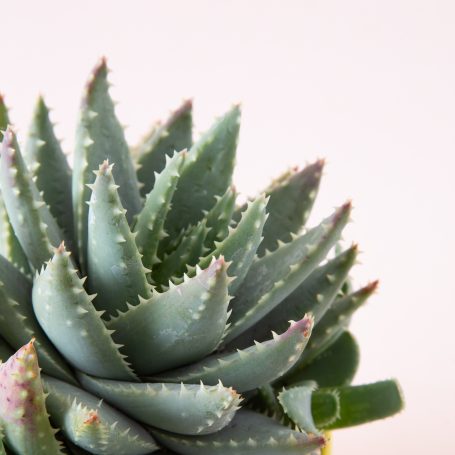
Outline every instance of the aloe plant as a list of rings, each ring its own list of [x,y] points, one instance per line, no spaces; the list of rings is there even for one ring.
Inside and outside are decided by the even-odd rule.
[[[39,98],[23,155],[4,102],[0,97],[1,154],[0,159],[0,360],[0,452],[24,455],[91,454],[138,455],[152,453],[204,454],[318,454],[327,442],[327,432],[392,415],[402,409],[402,396],[395,380],[363,385],[351,385],[359,362],[359,348],[348,327],[352,315],[375,292],[377,281],[353,291],[349,277],[357,256],[357,246],[340,251],[339,238],[350,218],[351,203],[344,203],[316,227],[305,227],[319,187],[324,162],[318,161],[301,170],[293,168],[275,180],[263,193],[237,207],[232,178],[240,121],[240,106],[233,107],[193,143],[191,102],[187,101],[162,124],[158,124],[131,153],[110,97],[107,65],[104,59],[96,67],[84,91],[72,170],[54,133],[45,100]]]

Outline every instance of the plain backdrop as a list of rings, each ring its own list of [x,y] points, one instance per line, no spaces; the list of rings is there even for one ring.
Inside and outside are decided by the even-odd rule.
[[[302,165],[324,156],[327,160],[325,175],[310,225],[351,197],[356,211],[345,235],[346,245],[355,240],[364,252],[354,272],[358,285],[379,277],[381,290],[355,318],[352,328],[361,345],[362,361],[356,383],[399,377],[406,397],[407,409],[397,418],[335,433],[335,454],[444,454],[453,453],[455,344],[454,340],[454,242],[455,2],[438,0],[248,1],[19,1],[1,1],[1,37],[0,90],[4,93],[20,137],[25,135],[37,94],[42,93],[50,106],[66,151],[71,154],[81,89],[98,57],[105,54],[112,70],[113,96],[119,103],[117,111],[121,121],[128,124],[127,137],[134,144],[156,119],[164,117],[185,98],[194,98],[196,133],[205,130],[213,119],[239,100],[244,108],[235,182],[240,191],[254,195],[268,180],[293,165]]]

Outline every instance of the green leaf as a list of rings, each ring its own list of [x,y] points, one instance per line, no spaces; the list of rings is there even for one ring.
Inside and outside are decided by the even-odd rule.
[[[228,236],[224,238],[221,242],[215,243],[215,248],[211,253],[200,260],[199,265],[202,269],[206,267],[213,257],[223,255],[227,261],[232,262],[229,271],[229,276],[235,279],[230,284],[229,289],[230,293],[234,294],[243,281],[254,259],[257,248],[262,239],[262,230],[267,217],[266,212],[267,200],[263,195],[254,201],[249,203],[247,209],[243,212],[242,217],[235,229],[229,228]]]
[[[203,210],[208,210],[215,204],[215,196],[224,194],[231,183],[239,130],[240,112],[239,106],[235,106],[222,117],[191,147],[180,178],[178,187],[173,198],[173,205],[166,222],[165,228],[171,238],[175,237],[181,230],[191,224],[195,224],[203,218]]]
[[[0,196],[0,254],[6,258],[15,266],[20,270],[27,274],[30,272],[28,261],[16,236],[9,220],[1,195]],[[2,95],[0,93],[0,140],[3,140],[3,133],[7,128],[10,123],[8,114],[8,110],[4,102]],[[13,142],[13,148],[18,148],[16,137],[14,135]]]
[[[265,190],[266,195],[270,196],[268,207],[270,215],[264,227],[264,240],[261,244],[258,251],[258,255],[262,256],[267,250],[272,251],[278,247],[278,240],[285,242],[289,242],[292,238],[291,233],[299,233],[307,221],[317,194],[324,164],[324,160],[320,160],[300,170],[294,169],[288,172],[272,183],[270,187]]]
[[[324,445],[325,441],[322,436],[310,436],[283,426],[274,420],[263,415],[247,410],[239,410],[230,425],[218,432],[207,436],[187,436],[170,433],[152,428],[152,433],[159,442],[182,455],[225,455],[231,454],[252,455],[301,455],[310,454]]]
[[[195,270],[195,266],[201,257],[207,250],[204,244],[209,230],[206,225],[206,220],[202,220],[195,226],[190,227],[175,250],[168,254],[164,255],[160,263],[156,265],[152,273],[153,281],[160,285],[166,285],[170,279],[177,283],[187,270]]]
[[[205,244],[210,250],[216,248],[216,242],[221,242],[229,235],[229,228],[235,204],[236,193],[234,187],[230,186],[226,191],[223,196],[215,196],[216,202],[212,209],[207,213],[205,218],[207,226],[210,230],[208,233]]]
[[[339,394],[334,390],[325,390],[324,393],[313,394],[311,398],[311,410],[313,418],[319,428],[324,428],[331,425],[340,418],[340,403]]]
[[[290,389],[283,389],[278,396],[278,399],[284,411],[298,427],[307,432],[315,434],[320,434],[315,425],[312,414],[311,403],[312,394],[317,387],[315,383],[311,381]]]
[[[91,291],[98,293],[98,298],[95,304],[98,309],[104,310],[110,315],[115,314],[117,310],[126,310],[128,304],[139,304],[139,297],[147,298],[151,296],[151,287],[147,279],[148,270],[142,265],[141,256],[135,242],[134,236],[131,232],[117,191],[118,187],[114,181],[112,165],[105,161],[96,173],[96,181],[90,186],[92,190],[88,222],[88,286]]]
[[[312,380],[316,382],[319,387],[341,386],[350,384],[354,377],[358,367],[359,361],[359,348],[357,343],[352,334],[346,331],[341,334],[332,345],[331,345],[306,366],[288,375],[284,379],[285,383],[289,385],[304,381]]]
[[[12,147],[15,142],[15,135],[9,127],[5,133],[3,140],[0,161],[0,186],[4,203],[12,226],[17,237],[31,265],[37,269],[52,256],[52,246],[58,246],[63,239],[59,228],[46,205],[42,199],[35,185],[32,181],[19,150]]]
[[[94,454],[105,455],[106,453],[118,455],[146,455],[158,449],[153,439],[147,431],[137,423],[96,397],[83,390],[50,377],[44,376],[43,380],[45,391],[50,394],[47,399],[47,406],[53,420],[61,429],[67,438],[78,446]]]
[[[286,244],[281,244],[278,249],[254,261],[236,294],[236,298],[232,302],[232,311],[231,324],[225,340],[230,342],[255,324],[278,305],[285,298],[294,291],[325,257],[338,239],[349,218],[351,207],[350,202],[341,207],[330,217],[326,219],[318,226],[299,236],[294,236],[293,240]]]
[[[231,421],[240,403],[240,397],[233,389],[222,386],[210,386],[189,384],[157,383],[127,383],[100,379],[80,374],[79,378],[84,388],[102,398],[127,414],[141,422],[164,430],[187,435],[208,434],[219,431]]]
[[[114,343],[111,337],[112,332],[107,330],[101,318],[102,312],[96,311],[92,303],[94,297],[87,294],[83,286],[85,280],[78,277],[76,270],[72,268],[69,259],[70,253],[66,252],[62,244],[56,251],[54,257],[35,279],[33,287],[33,307],[38,321],[50,339],[68,361],[76,368],[87,373],[98,376],[122,380],[136,380],[136,377],[125,360],[125,356],[119,352],[119,346]]]
[[[355,261],[358,247],[354,246],[315,270],[290,294],[274,309],[267,314],[248,330],[235,339],[232,344],[236,347],[241,348],[250,344],[255,340],[262,341],[266,339],[271,330],[281,332],[287,327],[289,320],[300,319],[304,314],[312,312],[316,325],[329,308],[346,278]]]
[[[240,392],[252,390],[279,378],[292,366],[302,353],[310,336],[313,325],[313,320],[309,315],[297,322],[292,322],[290,328],[282,335],[273,334],[273,339],[262,343],[257,343],[246,350],[223,354],[217,354],[207,358],[195,364],[155,376],[154,380],[166,382],[175,382],[196,383],[202,381],[207,384],[214,385],[220,380],[226,385],[231,387]]]
[[[354,426],[385,418],[393,415],[401,411],[404,407],[404,403],[402,393],[398,383],[394,380],[387,380],[371,384],[355,386],[345,386],[332,389],[320,389],[314,392],[313,397],[314,397],[313,404],[314,414],[323,413],[316,408],[319,406],[318,400],[323,400],[319,396],[329,393],[333,391],[338,395],[340,406],[340,414],[338,419],[334,422],[324,427],[326,429],[336,429]]]
[[[23,273],[27,275],[31,273],[28,260],[15,234],[2,199],[0,195],[0,255],[4,256],[6,259]]]
[[[42,194],[43,200],[48,204],[51,213],[61,228],[67,242],[71,241],[74,237],[73,229],[72,190],[71,183],[72,173],[60,144],[55,135],[53,127],[49,117],[49,110],[40,96],[36,106],[24,154],[25,161],[32,176],[36,178],[35,183],[38,189]]]
[[[171,158],[166,154],[166,166],[159,175],[157,173],[153,189],[147,194],[144,208],[139,214],[133,229],[136,235],[136,243],[140,252],[143,256],[142,261],[145,267],[152,269],[154,265],[161,262],[157,255],[159,241],[164,238],[165,234],[163,229],[166,216],[170,208],[172,197],[175,191],[186,152],[180,153],[175,153]]]
[[[54,436],[57,431],[51,427],[48,417],[45,404],[45,397],[40,377],[40,371],[36,353],[32,341],[24,346],[5,363],[0,365],[0,425],[3,429],[7,446],[17,454],[50,455],[63,455],[60,444]]]
[[[150,133],[145,137],[141,143],[133,152],[137,157],[138,168],[137,174],[141,187],[141,194],[143,197],[151,191],[155,183],[155,173],[160,173],[164,168],[166,164],[166,157],[173,155],[175,151],[179,152],[192,146],[192,104],[191,100],[186,100],[179,109],[173,112],[164,124],[159,123],[153,127]]]
[[[78,127],[74,152],[74,165],[72,186],[75,227],[75,233],[78,242],[79,256],[83,272],[85,268],[85,262],[87,247],[88,208],[86,204],[90,196],[90,192],[86,185],[94,182],[93,171],[105,160],[115,163],[114,176],[119,188],[119,195],[123,206],[127,211],[127,218],[130,223],[140,210],[142,205],[138,187],[138,182],[132,159],[125,139],[123,130],[115,114],[114,104],[108,93],[109,85],[107,78],[108,71],[106,62],[103,58],[95,69],[87,85],[82,101],[80,122]]]
[[[297,370],[304,368],[315,358],[329,347],[348,327],[351,317],[368,299],[376,290],[378,283],[379,282],[375,281],[355,292],[344,297],[339,298],[334,302],[316,327],[305,351],[295,366],[288,374],[292,374]]]
[[[10,346],[1,338],[0,339],[0,363],[5,361],[14,354],[14,352]]]
[[[156,293],[148,300],[144,300],[139,304],[107,322],[108,328],[115,331],[113,337],[119,343],[125,346],[125,350],[136,371],[141,375],[149,375],[199,360],[213,351],[218,345],[224,332],[228,316],[227,310],[229,299],[227,291],[228,281],[226,270],[227,266],[223,258],[218,258],[206,269],[200,272],[193,278],[186,277],[185,281],[177,286],[171,284],[168,291],[160,294]]]
[[[66,381],[74,383],[75,379],[67,364],[56,350],[43,331],[38,322],[32,308],[31,281],[5,259],[0,256],[0,333],[12,348],[18,349],[31,339],[35,337],[35,347],[38,353],[40,365],[46,373]]]
[[[4,438],[5,438],[3,429],[0,425],[0,455],[7,455],[3,443]]]

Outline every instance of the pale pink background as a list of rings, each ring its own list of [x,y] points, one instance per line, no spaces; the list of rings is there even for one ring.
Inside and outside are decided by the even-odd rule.
[[[128,137],[134,143],[155,119],[164,116],[185,97],[194,97],[197,131],[207,128],[212,118],[226,110],[232,102],[242,101],[244,108],[236,181],[240,190],[251,194],[263,187],[269,178],[292,165],[327,157],[328,165],[312,223],[331,211],[332,207],[351,197],[355,205],[354,221],[345,237],[347,243],[355,239],[365,252],[355,272],[358,284],[379,277],[382,283],[380,292],[356,318],[352,328],[362,345],[363,360],[356,382],[399,377],[407,398],[407,410],[397,418],[335,434],[336,454],[454,454],[452,439],[455,423],[453,322],[455,314],[454,288],[455,132],[455,2],[438,0],[246,1],[1,1],[1,44],[0,88],[5,94],[21,136],[26,131],[35,98],[42,91],[51,107],[66,149],[70,152],[81,88],[97,58],[105,53],[113,70],[113,96],[120,101],[118,112],[121,120],[129,124]]]

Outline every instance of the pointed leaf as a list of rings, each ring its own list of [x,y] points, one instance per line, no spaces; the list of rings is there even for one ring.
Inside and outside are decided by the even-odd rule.
[[[331,305],[355,261],[358,247],[354,246],[315,270],[290,294],[274,309],[267,314],[248,330],[232,341],[232,345],[238,348],[242,348],[249,345],[253,340],[264,341],[272,330],[278,332],[285,330],[289,320],[295,320],[301,318],[304,314],[312,312],[316,325]]]
[[[69,255],[61,244],[45,269],[35,279],[33,287],[33,307],[38,320],[48,336],[66,359],[79,370],[101,377],[107,377],[120,380],[137,379],[119,351],[119,346],[114,343],[109,332],[102,321],[100,312],[96,311],[91,302],[93,298],[87,294],[83,286],[83,282],[71,266]]]
[[[12,123],[10,120],[7,106],[6,106],[4,98],[2,94],[0,94],[0,140],[3,141],[4,135],[4,133],[11,124]],[[14,136],[13,141],[13,148],[17,149],[18,148],[18,144],[16,136]]]
[[[73,375],[63,358],[56,350],[41,328],[32,309],[31,281],[13,266],[4,258],[0,256],[0,333],[12,348],[18,349],[31,339],[35,337],[35,347],[38,353],[40,365],[45,372],[68,382],[75,382]]]
[[[192,146],[192,104],[191,100],[186,100],[179,109],[173,112],[164,124],[158,124],[153,127],[151,132],[145,137],[140,145],[136,148],[136,152],[138,165],[137,175],[139,181],[142,186],[141,193],[143,197],[151,191],[155,183],[155,172],[159,173],[164,169],[166,162],[166,157],[173,155],[175,151],[179,152]]]
[[[186,152],[184,152],[174,154],[171,158],[166,155],[166,165],[162,172],[157,176],[152,190],[147,195],[144,207],[138,216],[137,220],[134,225],[134,231],[136,234],[136,243],[140,252],[143,256],[142,261],[145,267],[152,269],[152,266],[160,262],[157,256],[158,244],[165,234],[163,229],[165,221],[178,180]]]
[[[324,161],[320,160],[300,170],[294,169],[275,181],[265,192],[270,197],[268,208],[270,215],[264,227],[264,239],[258,250],[259,256],[262,256],[266,250],[273,251],[278,247],[278,240],[288,242],[292,239],[291,234],[300,232],[308,219],[317,194],[324,164]]]
[[[312,394],[317,387],[315,383],[311,381],[290,389],[285,389],[278,395],[278,399],[284,411],[298,427],[307,432],[315,434],[320,434],[315,425],[312,414],[311,403]]]
[[[80,374],[79,378],[84,388],[102,398],[127,414],[141,422],[164,430],[182,434],[194,435],[199,434],[209,434],[218,431],[224,427],[232,420],[240,402],[240,397],[233,389],[220,386],[208,386],[191,384],[155,383],[128,383],[109,380],[104,380]]]
[[[349,324],[351,317],[357,309],[361,307],[376,290],[378,282],[376,281],[347,296],[337,299],[332,305],[316,327],[305,351],[300,359],[289,373],[292,374],[296,371],[306,367],[309,363],[328,348],[345,331]]]
[[[209,230],[206,225],[206,220],[203,220],[195,226],[190,227],[175,250],[164,256],[160,263],[156,265],[152,274],[154,282],[161,285],[166,285],[171,278],[181,278],[186,271],[196,265],[202,256],[207,250],[204,245]]]
[[[127,310],[127,303],[134,304],[139,303],[139,296],[146,298],[151,297],[151,288],[147,280],[148,269],[143,266],[139,252],[125,216],[125,212],[121,204],[113,176],[112,167],[106,160],[96,173],[97,177],[92,187],[92,194],[90,200],[88,238],[88,281],[89,289],[93,292],[97,292],[99,297],[95,303],[96,307],[106,311],[110,316],[118,310]]]
[[[51,426],[46,412],[45,397],[40,377],[40,373],[37,356],[32,341],[24,346],[5,363],[0,365],[0,424],[5,434],[5,442],[15,453],[27,455],[63,455],[60,444],[55,438],[56,431]]]
[[[276,307],[280,302],[295,290],[316,267],[334,245],[348,221],[351,208],[350,202],[340,208],[330,217],[326,219],[319,225],[301,236],[297,236],[290,242],[282,245],[276,250],[255,261],[248,272],[232,303],[232,311],[231,324],[226,339],[226,343],[234,339],[257,322]]]
[[[72,188],[75,225],[75,234],[77,238],[79,251],[79,257],[84,271],[87,246],[87,238],[88,208],[86,204],[90,196],[90,191],[85,184],[92,184],[95,180],[92,172],[106,159],[117,164],[113,174],[119,187],[119,195],[123,206],[127,211],[127,218],[130,223],[134,216],[140,211],[141,202],[136,174],[130,153],[125,139],[123,130],[115,114],[114,104],[108,93],[109,85],[107,78],[108,70],[104,58],[96,67],[87,85],[82,102],[80,122],[78,128],[74,153],[74,164]]]
[[[279,424],[275,420],[249,410],[240,410],[236,415],[231,423],[221,431],[207,436],[184,436],[153,429],[152,433],[159,442],[182,455],[224,455],[230,454],[247,455],[277,455],[296,454],[303,455],[311,453],[324,445],[325,439],[321,436],[309,436],[300,432],[292,430]]]
[[[48,204],[51,213],[61,228],[67,242],[73,240],[73,218],[71,186],[71,179],[72,173],[65,155],[62,150],[60,143],[56,137],[49,116],[49,110],[40,96],[36,106],[24,154],[24,159],[31,174],[36,178],[35,182],[38,190],[43,192],[42,196],[44,201]]]
[[[4,203],[11,223],[18,239],[32,266],[37,269],[52,256],[52,246],[58,246],[63,239],[59,228],[40,195],[35,185],[32,181],[19,150],[12,148],[16,137],[11,129],[7,129],[2,143],[0,163],[0,186]]]
[[[141,375],[150,375],[198,360],[209,354],[218,346],[226,326],[228,302],[226,264],[222,257],[212,263],[206,270],[200,272],[193,278],[187,279],[180,285],[171,287],[167,292],[154,294],[150,300],[143,300],[143,302],[107,322],[109,328],[115,330],[114,339],[125,346],[125,350],[136,371]]]
[[[118,455],[144,455],[156,451],[157,447],[153,439],[147,431],[134,421],[94,396],[80,389],[53,378],[45,376],[43,380],[45,389],[49,394],[47,401],[47,406],[53,420],[62,430],[67,438],[78,446],[94,454],[104,455],[108,453]]]
[[[313,322],[311,316],[306,316],[300,321],[291,323],[290,328],[284,333],[280,335],[274,334],[274,339],[260,344],[258,343],[245,350],[232,353],[214,355],[203,360],[198,363],[156,376],[154,380],[169,382],[180,382],[197,383],[201,380],[205,383],[213,385],[220,380],[226,385],[231,387],[240,392],[251,390],[257,388],[274,380],[283,375],[295,362],[300,356],[305,347],[312,330]]]
[[[210,230],[208,233],[205,243],[209,249],[215,249],[215,242],[220,242],[228,236],[229,232],[229,228],[235,204],[236,193],[234,187],[230,186],[226,191],[223,196],[216,196],[216,203],[207,214],[205,219],[206,219],[207,226]]]
[[[7,259],[12,264],[22,272],[28,276],[30,273],[30,267],[26,256],[15,234],[2,199],[0,195],[0,254]]]
[[[314,400],[312,406],[315,414],[320,412],[317,408],[319,405],[320,396],[333,391],[338,394],[340,406],[340,416],[336,421],[326,426],[327,429],[336,429],[349,427],[366,423],[391,416],[401,411],[404,407],[404,403],[402,393],[398,383],[394,380],[387,380],[371,384],[355,386],[345,386],[332,389],[320,389],[313,393]]]
[[[314,381],[321,387],[341,386],[350,384],[356,373],[359,362],[359,348],[357,343],[352,334],[346,331],[341,334],[334,343],[325,350],[304,368],[297,370],[292,374],[285,376],[285,383],[290,385],[297,382],[310,380]]]
[[[168,217],[165,228],[172,238],[178,234],[182,228],[186,228],[189,224],[195,224],[203,218],[203,210],[209,210],[215,203],[215,196],[224,194],[231,183],[239,130],[240,112],[239,106],[235,106],[222,117],[191,147],[180,178],[178,187],[173,198],[173,205]]]
[[[200,260],[199,266],[203,268],[210,262],[212,257],[220,255],[224,256],[226,260],[232,263],[229,269],[229,276],[235,279],[230,283],[229,290],[231,294],[235,293],[244,279],[254,259],[257,248],[262,239],[262,230],[267,217],[266,212],[267,200],[263,195],[249,204],[242,217],[235,229],[230,229],[227,237],[222,241],[215,244],[216,248],[208,255]]]

